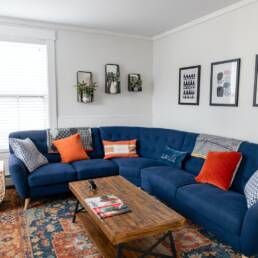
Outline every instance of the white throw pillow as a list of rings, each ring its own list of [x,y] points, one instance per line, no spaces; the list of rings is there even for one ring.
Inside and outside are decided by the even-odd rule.
[[[244,193],[247,201],[247,204],[248,208],[252,207],[258,200],[258,170],[257,170],[248,181],[244,189]]]
[[[43,165],[48,163],[48,161],[46,157],[42,154],[39,151],[31,139],[27,138],[23,140],[21,139],[9,138],[9,142],[15,155],[22,161],[29,171],[30,172],[32,172],[39,167]]]

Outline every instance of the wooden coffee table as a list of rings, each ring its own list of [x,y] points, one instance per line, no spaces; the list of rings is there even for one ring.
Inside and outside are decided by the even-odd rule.
[[[73,182],[69,183],[69,188],[78,200],[76,204],[73,223],[77,215],[82,222],[90,238],[96,245],[101,253],[105,258],[122,257],[139,257],[137,254],[141,257],[176,257],[176,250],[172,234],[172,230],[182,226],[185,221],[183,217],[147,193],[138,188],[119,175],[110,177],[100,178],[94,180],[97,186],[97,192],[93,194],[88,188],[88,184],[87,180]],[[113,194],[121,199],[132,211],[128,213],[115,216],[103,219],[99,219],[86,203],[85,198],[96,196],[106,195],[104,194]],[[165,254],[159,252],[164,249],[159,249],[160,243],[166,239],[168,239],[172,255],[169,253]],[[79,209],[79,205],[83,206]],[[85,212],[81,212],[83,208]]]

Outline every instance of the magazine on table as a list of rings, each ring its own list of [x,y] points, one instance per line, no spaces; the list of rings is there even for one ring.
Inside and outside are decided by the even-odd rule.
[[[89,206],[95,213],[101,219],[117,215],[126,213],[131,211],[129,207],[123,203],[123,201],[117,197],[112,194],[106,194],[108,195],[103,195],[98,197],[86,198],[85,201]]]

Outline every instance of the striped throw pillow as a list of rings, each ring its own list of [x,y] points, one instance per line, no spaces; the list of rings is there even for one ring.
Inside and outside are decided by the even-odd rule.
[[[132,140],[126,141],[103,141],[105,155],[104,159],[118,158],[121,157],[138,157],[136,150],[136,139]]]

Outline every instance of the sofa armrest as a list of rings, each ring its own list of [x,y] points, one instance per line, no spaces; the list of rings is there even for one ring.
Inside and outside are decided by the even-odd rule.
[[[243,221],[241,235],[241,249],[243,254],[247,256],[252,256],[256,254],[258,254],[258,203],[257,203],[247,210],[245,217]]]
[[[29,173],[22,161],[17,158],[14,154],[10,154],[9,159],[9,171],[16,190],[21,198],[26,198],[30,197],[30,193],[28,183],[28,177]]]

